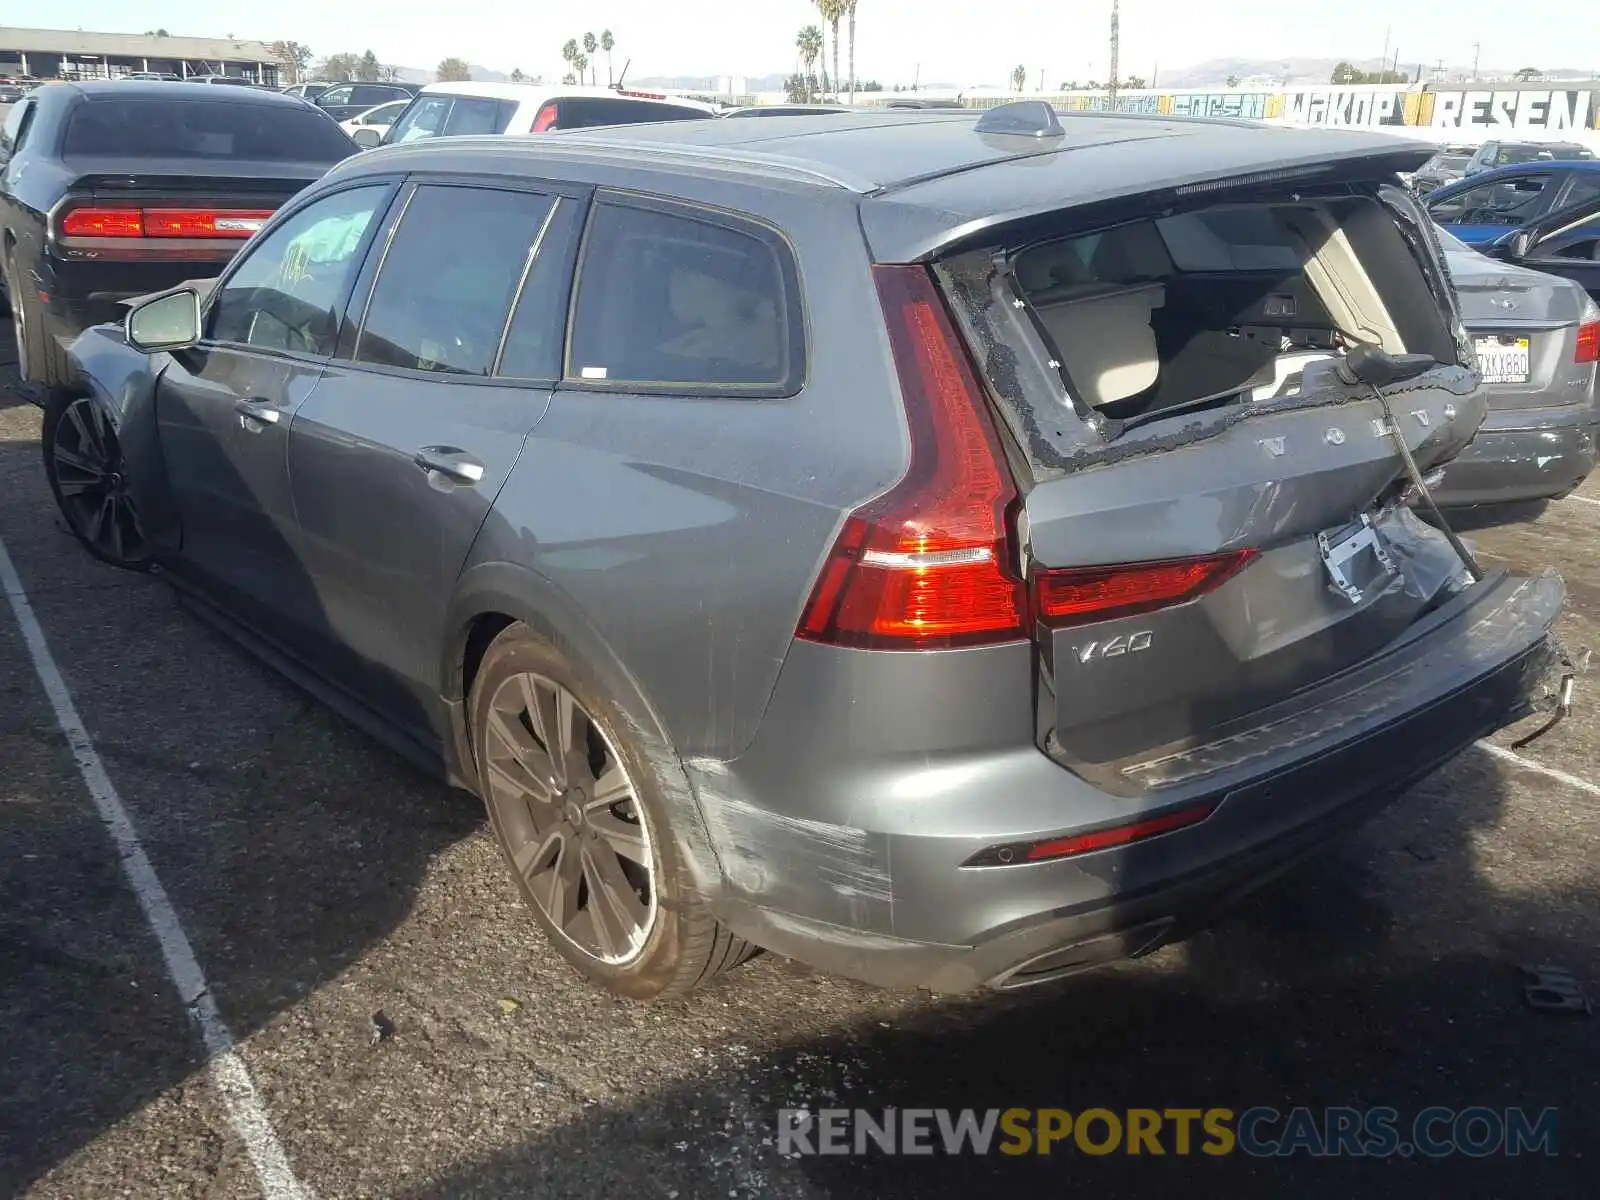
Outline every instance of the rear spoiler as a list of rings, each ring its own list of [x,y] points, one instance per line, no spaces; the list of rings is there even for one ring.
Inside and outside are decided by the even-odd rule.
[[[1060,114],[1065,133],[1058,137],[983,135],[986,143],[1005,142],[1010,153],[968,161],[948,170],[879,187],[863,197],[861,221],[875,261],[882,263],[922,262],[965,249],[1026,236],[1030,225],[1053,223],[1063,211],[1082,216],[1085,226],[1118,222],[1149,213],[1194,205],[1203,197],[1222,198],[1297,184],[1314,187],[1361,182],[1392,182],[1397,173],[1413,171],[1435,153],[1433,145],[1388,134],[1271,128],[1230,121],[1095,114]],[[1116,137],[1104,137],[1104,122],[1117,122]]]

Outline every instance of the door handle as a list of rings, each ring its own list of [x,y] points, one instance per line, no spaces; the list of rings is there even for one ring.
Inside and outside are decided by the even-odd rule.
[[[471,486],[481,482],[485,475],[485,466],[462,449],[449,446],[429,446],[421,449],[414,456],[413,460],[416,466],[432,475],[437,474],[454,483]]]
[[[281,420],[282,412],[263,399],[246,399],[242,398],[235,401],[235,410],[239,416],[240,424],[247,432],[260,433],[267,425],[276,425]]]

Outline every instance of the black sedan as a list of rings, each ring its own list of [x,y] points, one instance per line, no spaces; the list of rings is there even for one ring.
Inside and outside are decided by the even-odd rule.
[[[122,300],[218,273],[241,244],[285,201],[359,148],[329,116],[296,99],[256,88],[199,88],[170,83],[101,81],[58,84],[31,92],[9,110],[0,138],[0,238],[4,244],[3,281],[12,311],[21,378],[52,388],[66,387],[73,375],[64,349],[84,328],[122,317]]]

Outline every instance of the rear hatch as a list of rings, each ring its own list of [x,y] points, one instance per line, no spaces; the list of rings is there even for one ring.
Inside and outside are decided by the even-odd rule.
[[[1424,473],[1452,459],[1471,439],[1486,414],[1486,393],[1423,211],[1395,181],[1393,151],[1349,157],[1308,185],[1254,178],[1212,180],[1199,189],[1129,194],[1114,205],[1035,214],[936,256],[934,270],[1004,428],[1022,496],[1016,518],[1021,570],[1030,581],[1038,659],[1038,737],[1045,751],[1112,790],[1140,791],[1144,763],[1254,727],[1250,720],[1370,663],[1470,586],[1471,577],[1445,538],[1409,513],[1406,473],[1391,430],[1397,429]],[[1376,391],[1339,376],[1347,348],[1365,343],[1395,355],[1422,355],[1413,377]]]
[[[1596,323],[1600,316],[1584,290],[1575,282],[1498,261],[1468,250],[1447,250],[1445,257],[1457,294],[1464,322],[1473,341],[1481,377],[1490,390],[1490,410],[1512,410],[1590,401],[1595,375]],[[1580,343],[1580,328],[1590,326]]]

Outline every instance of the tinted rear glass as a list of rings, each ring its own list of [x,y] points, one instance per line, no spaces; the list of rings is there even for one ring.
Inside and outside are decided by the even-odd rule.
[[[559,129],[571,129],[622,124],[697,119],[706,119],[710,114],[701,110],[665,103],[635,100],[585,97],[568,97],[560,101],[558,124]]]
[[[355,146],[329,118],[296,105],[229,102],[202,94],[194,98],[121,100],[80,104],[69,120],[63,148],[63,156],[162,157],[334,163],[354,153]]]

